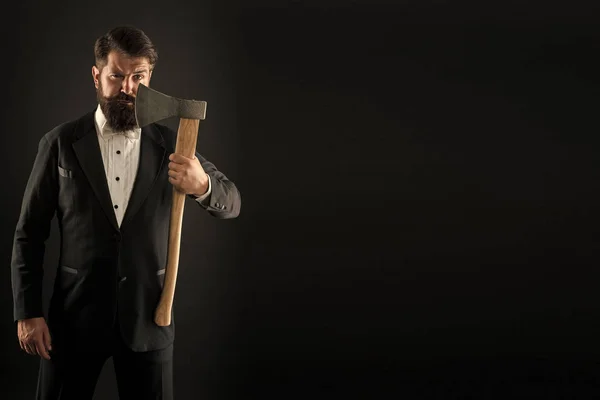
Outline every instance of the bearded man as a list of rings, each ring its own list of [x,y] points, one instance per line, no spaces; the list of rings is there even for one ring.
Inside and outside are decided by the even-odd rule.
[[[200,154],[191,159],[174,153],[177,133],[165,126],[154,123],[141,129],[136,125],[135,100],[139,83],[148,86],[158,58],[157,49],[143,31],[133,27],[116,27],[97,39],[94,46],[95,58],[92,74],[97,93],[98,108],[79,118],[59,125],[40,138],[36,157],[26,187],[14,238],[11,268],[15,319],[20,346],[28,354],[41,356],[36,399],[92,400],[98,377],[106,360],[112,356],[120,399],[171,399],[173,395],[172,367],[174,323],[164,328],[155,324],[153,318],[162,288],[167,257],[168,234],[173,187],[191,197],[212,216],[222,219],[236,218],[240,213],[241,197],[236,185]],[[47,320],[43,312],[42,295],[43,262],[46,242],[54,215],[57,219],[60,232],[60,255]]]

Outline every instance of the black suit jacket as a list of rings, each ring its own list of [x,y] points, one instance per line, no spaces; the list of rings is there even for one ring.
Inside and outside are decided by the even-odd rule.
[[[15,320],[43,316],[42,283],[45,242],[49,235],[52,219],[56,214],[60,233],[60,257],[47,319],[54,346],[86,347],[106,341],[111,337],[117,317],[124,341],[135,351],[147,351],[165,348],[174,340],[174,319],[169,327],[159,327],[152,321],[162,288],[167,257],[168,235],[173,186],[168,181],[168,157],[175,150],[176,132],[158,123],[142,128],[139,170],[123,221],[119,228],[113,209],[94,122],[94,111],[78,119],[58,126],[43,136],[39,143],[38,152],[24,194],[20,216],[15,232],[11,265]],[[211,195],[199,205],[216,218],[236,218],[240,211],[241,199],[237,187],[211,163],[196,153],[205,171],[211,178]]]

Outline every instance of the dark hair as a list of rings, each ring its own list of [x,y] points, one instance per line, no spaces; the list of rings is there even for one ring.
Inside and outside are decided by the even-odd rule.
[[[94,46],[94,50],[96,66],[101,69],[106,65],[108,54],[112,51],[117,51],[123,54],[133,57],[144,57],[148,59],[152,71],[158,59],[158,53],[154,45],[146,34],[140,29],[130,26],[120,26],[112,29],[97,39]]]

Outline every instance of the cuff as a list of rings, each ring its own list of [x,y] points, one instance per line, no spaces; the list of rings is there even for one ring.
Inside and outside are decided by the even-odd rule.
[[[196,196],[192,196],[197,202],[201,202],[210,196],[211,192],[211,179],[210,175],[207,175],[208,179],[208,188],[206,192],[206,193],[201,196],[197,197]]]

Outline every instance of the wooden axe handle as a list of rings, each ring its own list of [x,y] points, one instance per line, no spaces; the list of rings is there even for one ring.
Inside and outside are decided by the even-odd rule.
[[[173,187],[173,200],[170,218],[169,237],[167,259],[167,263],[162,291],[158,306],[155,311],[155,323],[160,326],[168,326],[171,322],[171,314],[173,303],[178,270],[183,215],[186,195]],[[195,155],[199,124],[199,119],[191,119],[181,118],[178,130],[176,144],[175,153],[183,155],[192,159]]]

